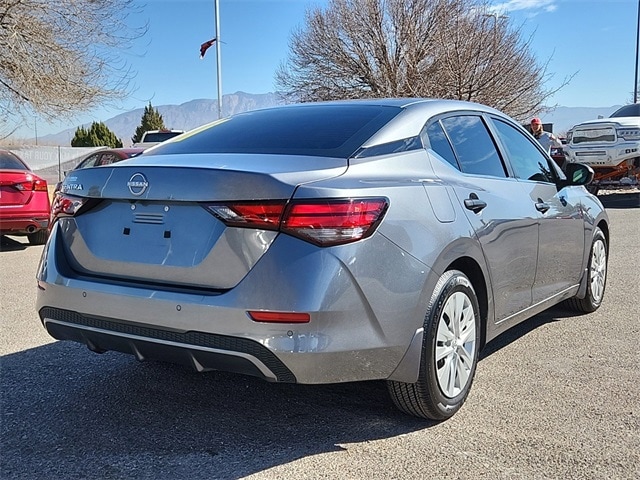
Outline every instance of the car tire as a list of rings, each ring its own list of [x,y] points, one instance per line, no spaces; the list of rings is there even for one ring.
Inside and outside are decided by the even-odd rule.
[[[594,233],[589,255],[589,259],[587,267],[588,282],[586,294],[584,298],[580,298],[574,297],[566,300],[565,305],[572,310],[584,313],[590,313],[598,309],[602,302],[606,285],[608,252],[606,239],[602,231],[596,227]]]
[[[44,245],[46,242],[48,238],[48,231],[47,229],[43,229],[31,234],[27,235],[28,240],[31,245]]]
[[[392,381],[387,382],[389,392],[394,403],[401,411],[417,417],[440,421],[448,419],[460,409],[467,397],[471,387],[476,368],[480,343],[480,316],[477,298],[471,282],[461,271],[451,270],[443,274],[436,284],[424,321],[424,334],[418,381],[414,383],[407,383]]]

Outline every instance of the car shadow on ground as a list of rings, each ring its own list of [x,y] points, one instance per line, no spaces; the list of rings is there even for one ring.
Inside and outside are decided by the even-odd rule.
[[[625,193],[621,192],[617,192],[605,195],[599,195],[598,198],[606,209],[619,208],[640,208],[640,192],[629,192]]]
[[[218,372],[196,373],[184,367],[155,362],[138,363],[130,356],[112,352],[99,355],[89,352],[84,346],[69,342],[56,342],[2,357],[2,411],[1,470],[11,478],[31,478],[32,472],[38,472],[37,478],[82,478],[82,472],[94,478],[156,478],[159,471],[167,478],[239,478],[302,458],[329,452],[347,452],[348,444],[392,437],[432,427],[438,423],[410,417],[395,408],[382,381],[324,385],[271,384],[256,378]],[[481,360],[542,325],[573,314],[556,308],[528,320],[489,343],[481,355]]]
[[[574,317],[579,314],[559,304],[511,328],[491,341],[484,347],[480,353],[480,360],[484,359],[516,341],[520,338],[525,336],[543,325],[559,321],[565,318]]]
[[[305,457],[327,452],[347,452],[341,445],[392,437],[429,427],[435,423],[410,417],[396,410],[389,397],[384,382],[365,382],[319,386],[274,384],[255,378],[217,372],[197,373],[182,367],[155,362],[139,363],[129,356],[111,352],[98,356],[80,345],[68,342],[56,342],[44,346],[4,356],[2,360],[2,430],[0,470],[10,478],[239,478]]]
[[[24,243],[12,238],[2,235],[0,238],[0,251],[15,251],[22,250],[26,249],[29,245],[28,243]]]

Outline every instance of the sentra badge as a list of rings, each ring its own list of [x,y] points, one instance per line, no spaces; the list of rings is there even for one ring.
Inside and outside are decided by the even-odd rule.
[[[135,196],[140,196],[145,192],[149,185],[147,180],[145,176],[141,173],[134,173],[131,177],[127,183],[127,185],[131,193]]]

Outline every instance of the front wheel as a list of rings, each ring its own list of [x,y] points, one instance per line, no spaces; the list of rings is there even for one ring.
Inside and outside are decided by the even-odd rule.
[[[407,383],[391,381],[387,382],[390,394],[396,406],[401,410],[411,415],[434,420],[445,420],[454,415],[461,407],[468,396],[476,369],[480,339],[480,316],[477,298],[470,280],[460,271],[453,270],[444,273],[436,285],[424,322],[424,335],[419,376],[416,383]]]
[[[584,298],[580,299],[575,297],[568,299],[565,303],[570,309],[584,313],[591,313],[600,307],[603,299],[605,290],[607,273],[607,261],[608,253],[606,239],[602,231],[597,227],[593,237],[587,269],[588,281],[586,294]]]

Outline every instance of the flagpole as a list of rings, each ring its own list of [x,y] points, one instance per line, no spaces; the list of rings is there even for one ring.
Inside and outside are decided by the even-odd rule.
[[[221,73],[221,41],[220,30],[219,7],[219,0],[215,0],[215,7],[216,41],[215,43],[216,47],[217,69],[217,84],[218,106],[218,118],[222,118],[222,96]]]

